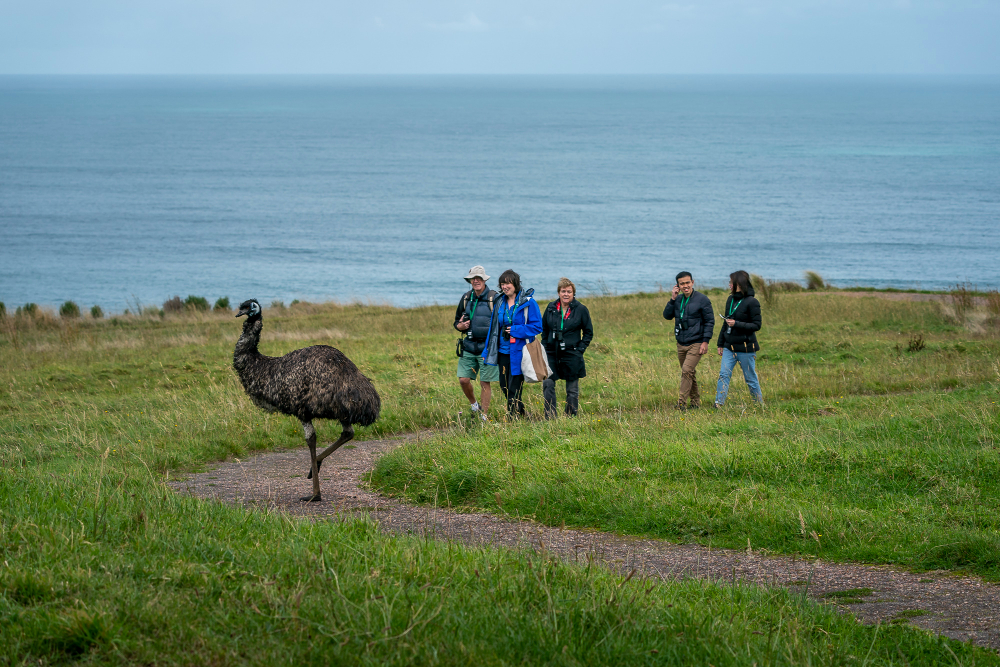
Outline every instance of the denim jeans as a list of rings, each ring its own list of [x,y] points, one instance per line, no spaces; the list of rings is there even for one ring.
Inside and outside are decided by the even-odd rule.
[[[736,364],[740,365],[746,382],[754,401],[763,403],[763,399],[755,368],[755,352],[734,352],[724,348],[720,368],[720,373],[717,388],[715,403],[720,406],[724,405],[728,393],[731,377]]]

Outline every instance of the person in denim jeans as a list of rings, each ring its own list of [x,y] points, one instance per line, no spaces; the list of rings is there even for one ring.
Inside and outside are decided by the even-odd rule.
[[[718,352],[721,357],[720,373],[716,391],[715,408],[722,408],[727,397],[731,377],[736,365],[740,366],[754,402],[763,403],[763,398],[755,367],[756,353],[760,349],[755,334],[761,327],[761,314],[760,305],[755,296],[748,272],[740,270],[730,274],[729,288],[731,293],[725,305],[723,316],[725,320],[721,328],[717,344]]]

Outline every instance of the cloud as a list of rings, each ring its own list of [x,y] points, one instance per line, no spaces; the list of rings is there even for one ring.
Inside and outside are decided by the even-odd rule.
[[[435,30],[451,32],[480,32],[488,30],[488,25],[479,19],[474,13],[470,12],[463,20],[443,23],[429,23],[428,27]]]

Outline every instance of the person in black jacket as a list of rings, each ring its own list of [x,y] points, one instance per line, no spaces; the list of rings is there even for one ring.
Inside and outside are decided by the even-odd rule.
[[[566,277],[559,279],[557,287],[559,299],[548,304],[542,318],[542,340],[546,350],[552,374],[542,382],[546,416],[553,419],[557,413],[555,382],[560,379],[566,381],[566,398],[565,413],[569,416],[577,415],[579,407],[579,379],[587,376],[583,355],[593,338],[593,328],[588,309],[575,299],[575,285]]]
[[[721,329],[717,344],[718,352],[722,359],[715,401],[715,408],[723,408],[728,392],[732,373],[737,363],[742,369],[745,381],[755,402],[764,403],[759,382],[755,369],[755,353],[760,349],[755,334],[761,327],[761,311],[759,302],[754,296],[754,290],[747,272],[741,270],[731,273],[729,286],[731,293],[725,305],[725,321]]]
[[[713,334],[714,326],[714,314],[711,303],[707,296],[694,290],[693,278],[690,272],[682,271],[676,275],[676,283],[672,290],[672,297],[664,309],[663,317],[668,320],[675,319],[674,332],[677,344],[677,353],[681,368],[681,378],[677,408],[685,411],[688,407],[688,399],[690,396],[690,409],[700,408],[700,395],[696,377],[696,367],[702,355],[706,353]]]
[[[478,265],[471,268],[465,280],[473,287],[462,296],[456,310],[454,328],[463,334],[457,350],[459,358],[457,374],[462,390],[469,402],[472,411],[485,421],[491,398],[491,383],[500,380],[498,367],[486,365],[480,358],[490,329],[495,302],[499,303],[500,295],[487,287],[486,282],[489,278],[483,267]],[[476,401],[474,388],[472,382],[477,376],[480,381],[481,393],[480,402]]]

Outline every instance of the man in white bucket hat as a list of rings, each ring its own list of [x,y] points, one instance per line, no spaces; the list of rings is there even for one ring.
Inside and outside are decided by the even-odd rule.
[[[481,357],[490,328],[494,303],[498,294],[485,285],[489,278],[483,266],[472,266],[465,279],[473,288],[463,295],[456,310],[454,327],[464,335],[459,340],[456,352],[459,356],[457,374],[463,392],[469,401],[472,411],[485,421],[491,397],[491,382],[499,381],[499,367],[486,365]],[[481,392],[480,399],[477,403],[472,382],[478,377],[480,382]]]

